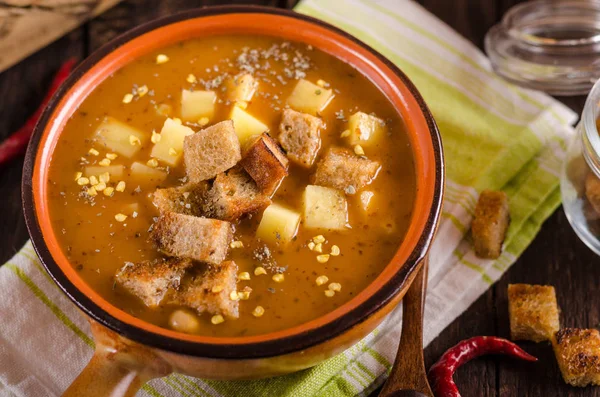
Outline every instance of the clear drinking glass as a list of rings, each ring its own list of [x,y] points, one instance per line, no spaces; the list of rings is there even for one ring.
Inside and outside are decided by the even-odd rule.
[[[515,83],[529,88],[538,89],[554,95],[586,95],[592,86],[600,77],[600,0],[568,0],[564,1],[538,0],[519,4],[510,9],[499,24],[491,28],[485,39],[485,48],[494,69],[498,74]]]
[[[576,134],[569,145],[561,176],[561,192],[564,210],[570,223],[581,240],[592,249],[596,254],[600,255],[600,136],[598,132],[597,120],[600,115],[600,79],[594,85],[586,101],[580,122],[577,127]]]

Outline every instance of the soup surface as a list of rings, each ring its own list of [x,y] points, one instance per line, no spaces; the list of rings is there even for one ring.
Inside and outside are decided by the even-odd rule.
[[[84,280],[113,305],[137,317],[163,327],[210,336],[236,336],[260,334],[292,327],[326,314],[352,298],[374,280],[394,255],[406,232],[412,212],[416,186],[413,159],[402,119],[378,88],[350,66],[314,48],[267,37],[221,36],[182,42],[132,62],[106,79],[81,105],[66,125],[51,161],[49,190],[52,222],[64,252]],[[233,230],[232,236],[225,236],[225,263],[211,247],[210,259],[197,261],[197,254],[189,255],[195,261],[166,282],[157,286],[165,273],[149,271],[159,257],[188,256],[185,249],[168,249],[185,233],[187,249],[210,243],[212,236],[177,226],[170,233],[183,232],[178,236],[157,236],[162,211],[154,204],[156,188],[190,189],[172,204],[188,214],[195,209],[183,201],[190,193],[209,201],[203,194],[216,190],[214,176],[207,171],[206,180],[194,186],[188,162],[211,161],[222,178],[235,174],[252,175],[244,189],[259,191],[252,200],[242,196],[240,203],[259,201],[254,207],[245,209],[221,230]],[[231,118],[244,159],[257,138],[253,135],[267,130],[274,142],[283,142],[282,134],[298,132],[317,142],[303,162],[292,154],[305,141],[287,141],[287,175],[272,195],[252,181],[261,176],[234,165],[233,171],[209,150],[208,159],[194,159],[186,150],[189,139],[218,123]],[[225,265],[234,272],[233,283],[211,284],[211,277],[218,278]],[[178,300],[178,296],[195,282],[203,288],[198,295]],[[283,112],[290,108],[298,111],[299,124],[282,122]],[[337,150],[341,163],[327,170],[326,158]],[[329,183],[332,178],[361,180],[356,186]],[[225,193],[223,200],[236,199],[239,189]],[[178,265],[168,262],[159,264],[164,271],[172,270]],[[231,149],[224,138],[209,143]],[[363,161],[348,169],[345,159]],[[293,130],[305,126],[319,127],[310,132]],[[197,218],[176,218],[186,226]],[[325,171],[321,177],[314,176],[322,165]],[[229,126],[218,124],[216,134]],[[268,174],[267,182],[279,183]],[[200,202],[198,211],[209,208]],[[205,211],[208,218],[218,212]]]

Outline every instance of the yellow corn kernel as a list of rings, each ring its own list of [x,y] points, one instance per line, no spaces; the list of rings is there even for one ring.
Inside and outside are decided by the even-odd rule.
[[[92,148],[87,152],[90,154],[94,156],[98,156],[99,155],[99,151],[93,148]]]
[[[328,254],[317,255],[317,261],[320,263],[325,263],[329,261],[330,255]]]
[[[239,299],[242,300],[247,300],[251,297],[250,296],[251,291],[240,291],[242,292],[238,292]]]
[[[254,269],[254,275],[256,276],[268,274],[267,273],[263,266],[260,266]]]
[[[153,159],[148,160],[146,164],[150,167],[155,168],[159,165],[157,160],[153,158]]]
[[[232,241],[230,244],[230,248],[234,249],[239,248],[243,248],[244,246],[242,241],[236,240],[237,241]]]
[[[204,126],[208,124],[209,122],[209,118],[207,117],[202,117],[198,122],[198,123],[200,126]]]
[[[95,196],[97,195],[97,191],[96,190],[93,186],[87,189],[87,194],[90,196]]]
[[[137,89],[137,93],[139,97],[142,97],[148,93],[149,91],[148,87],[145,84]]]
[[[240,300],[238,292],[236,291],[232,291],[229,296],[231,300],[236,301]]]
[[[112,187],[106,187],[103,191],[104,195],[109,197],[113,195],[114,191],[114,188]]]
[[[119,213],[115,215],[115,220],[117,220],[119,222],[123,222],[127,219],[127,215],[121,214],[123,213]]]
[[[212,315],[211,322],[212,324],[217,325],[223,323],[225,320],[222,315],[214,315],[213,317]]]
[[[315,251],[319,253],[322,253],[323,252],[322,247],[322,243],[319,243],[315,245],[314,250]]]
[[[169,59],[167,55],[163,54],[158,54],[156,58],[156,64],[163,64],[169,61]]]
[[[81,172],[77,172],[75,175],[75,176],[74,180],[77,181],[82,177],[83,173]]]
[[[316,245],[315,244],[315,243],[311,241],[311,242],[308,243],[308,247],[311,251],[314,250]]]
[[[197,78],[193,74],[189,74],[186,79],[187,82],[191,84],[197,83]]]
[[[213,294],[214,293],[218,293],[224,290],[223,286],[217,285],[218,286],[213,286],[211,290]]]
[[[89,184],[89,179],[85,177],[81,177],[77,179],[77,184],[81,186],[85,186],[85,185]]]
[[[137,136],[133,135],[130,135],[129,138],[129,143],[133,146],[137,145],[141,145],[141,141],[140,140]]]
[[[117,154],[113,153],[108,153],[104,156],[107,158],[111,160],[115,160],[118,156]]]
[[[333,245],[331,248],[331,253],[330,251],[331,256],[339,256],[340,254],[340,249],[337,245]]]
[[[341,138],[349,137],[351,133],[350,130],[344,130],[340,135]]]
[[[318,235],[313,238],[314,243],[318,244],[319,243],[324,243],[326,241],[323,235]]]
[[[124,192],[126,185],[124,181],[119,181],[115,189],[118,192]]]
[[[355,154],[361,156],[365,154],[364,150],[361,145],[356,145],[355,147],[354,145],[354,150]]]
[[[110,180],[110,174],[107,172],[105,172],[99,175],[99,181],[103,183],[108,183]]]
[[[133,99],[133,94],[129,93],[128,93],[126,94],[125,94],[122,100],[122,102],[126,104],[130,103]]]
[[[317,285],[320,286],[321,286],[328,282],[328,277],[324,275],[320,275],[322,276],[317,277],[316,282]]]
[[[284,281],[285,278],[284,275],[279,273],[280,274],[276,274],[272,276],[273,281],[280,283]]]
[[[327,290],[324,292],[327,297],[333,297],[335,295],[335,291],[329,290]]]
[[[328,287],[330,291],[331,290],[337,292],[341,291],[342,286],[341,285],[340,283],[330,283]]]
[[[155,144],[159,142],[160,142],[162,136],[154,130],[152,131],[151,142]]]
[[[97,177],[92,175],[92,176],[89,177],[89,181],[92,186],[97,185],[99,182],[97,178]]]
[[[101,160],[98,164],[102,166],[109,166],[111,164],[111,160],[107,158],[105,158]]]
[[[242,272],[238,275],[238,279],[240,280],[244,280],[245,281],[250,280],[250,276],[249,272]]]
[[[261,317],[264,313],[265,311],[263,307],[261,306],[256,306],[252,313],[254,317]]]

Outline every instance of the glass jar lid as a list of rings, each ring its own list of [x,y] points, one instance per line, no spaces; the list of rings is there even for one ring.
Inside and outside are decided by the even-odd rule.
[[[596,80],[600,79],[600,0],[570,0],[564,1],[538,0],[522,3],[513,7],[506,13],[501,22],[490,29],[485,38],[485,48],[494,69],[501,76],[519,85],[548,92],[553,95],[576,95],[587,94]]]

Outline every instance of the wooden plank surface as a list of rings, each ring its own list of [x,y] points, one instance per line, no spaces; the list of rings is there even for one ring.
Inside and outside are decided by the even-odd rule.
[[[600,302],[598,295],[600,280],[600,260],[580,242],[569,226],[563,211],[559,209],[546,223],[532,245],[502,279],[491,288],[432,342],[425,352],[426,364],[431,365],[445,350],[464,338],[484,334],[508,337],[506,290],[508,283],[520,282],[553,284],[557,289],[558,300],[562,310],[561,318],[564,326],[597,327],[600,322]],[[126,0],[121,4],[0,75],[0,139],[19,127],[37,106],[52,76],[62,61],[70,56],[83,57],[116,35],[148,20],[184,9],[232,2],[216,0]],[[521,363],[501,357],[489,357],[476,360],[459,370],[455,378],[464,396],[600,396],[600,388],[573,389],[562,382],[551,348],[548,344],[523,343],[522,346],[539,357],[541,362],[534,365]],[[518,0],[419,0],[421,4],[481,48],[485,33]],[[20,199],[20,179],[22,159],[0,169],[0,264],[10,258],[28,238],[23,220]],[[249,0],[234,3],[291,7],[296,0]],[[581,113],[584,97],[562,99],[577,112]]]

